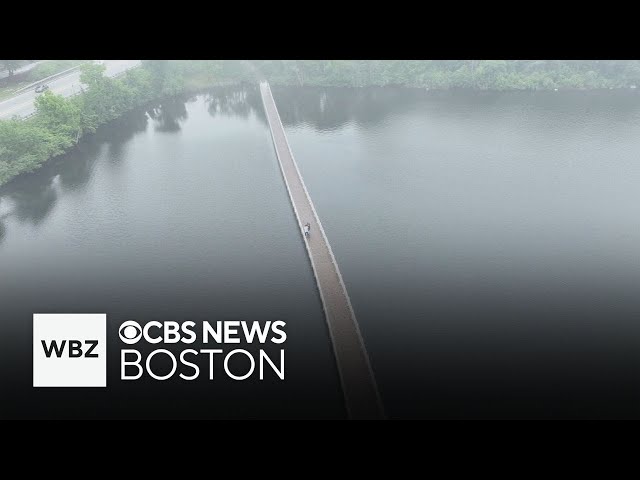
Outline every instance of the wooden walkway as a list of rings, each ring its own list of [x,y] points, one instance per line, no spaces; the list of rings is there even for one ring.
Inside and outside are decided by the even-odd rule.
[[[382,406],[366,351],[349,297],[333,253],[291,151],[268,83],[264,82],[260,84],[262,98],[277,156],[303,239],[305,243],[320,294],[325,315],[331,337],[348,414],[353,419],[383,419]],[[304,237],[303,225],[308,222],[311,226],[309,238]]]

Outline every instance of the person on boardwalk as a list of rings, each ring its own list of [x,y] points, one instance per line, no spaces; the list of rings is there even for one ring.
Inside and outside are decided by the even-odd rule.
[[[305,237],[309,237],[310,235],[310,224],[308,221],[304,226],[304,233]]]

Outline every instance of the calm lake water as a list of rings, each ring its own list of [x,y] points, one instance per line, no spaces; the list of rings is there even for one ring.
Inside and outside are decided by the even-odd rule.
[[[559,92],[513,93],[430,92],[391,88],[345,89],[272,88],[294,152],[347,284],[389,418],[640,417],[640,95],[633,92]],[[119,417],[344,418],[336,368],[313,277],[277,164],[257,88],[222,88],[193,98],[163,102],[152,109],[135,111],[84,140],[78,150],[0,189],[0,371],[3,388],[0,416],[71,417]],[[123,320],[286,320],[287,381],[119,382],[119,363],[110,360],[107,389],[32,389],[31,384],[31,317],[34,312],[107,312],[109,339],[117,339],[117,328]],[[109,355],[118,355],[118,341],[110,342]]]

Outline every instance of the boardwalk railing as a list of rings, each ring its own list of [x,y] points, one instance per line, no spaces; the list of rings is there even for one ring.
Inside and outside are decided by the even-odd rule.
[[[260,86],[264,107],[277,156],[287,189],[312,266],[330,333],[347,409],[351,418],[383,418],[382,406],[364,343],[346,287],[328,239],[316,211],[292,152],[269,85],[264,81]],[[304,221],[300,209],[311,211],[314,222],[322,236],[322,244],[314,244],[305,238],[302,225]],[[304,193],[304,198],[295,195],[290,180],[299,183]],[[326,248],[331,265],[330,271],[322,264],[326,256],[323,248]],[[294,171],[290,171],[289,165],[293,165]]]

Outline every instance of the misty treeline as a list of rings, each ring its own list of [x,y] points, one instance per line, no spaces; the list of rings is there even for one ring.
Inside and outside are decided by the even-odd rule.
[[[81,80],[85,86],[83,94],[67,98],[46,91],[36,99],[36,115],[30,119],[0,121],[0,186],[21,173],[34,170],[47,160],[72,148],[82,136],[95,131],[98,126],[119,117],[125,112],[156,99],[199,90],[215,85],[249,82],[266,79],[275,84],[307,86],[371,86],[398,85],[438,89],[453,88],[495,89],[610,88],[626,87],[640,83],[640,61],[512,61],[490,60],[458,61],[360,61],[338,60],[180,61],[151,60],[142,62],[142,67],[130,70],[117,78],[104,77],[104,65],[86,64],[82,66]]]
[[[300,60],[223,62],[222,71],[232,77],[237,75],[248,81],[258,73],[272,82],[293,85],[354,86],[369,86],[398,85],[438,89],[455,88],[466,88],[500,90],[523,89],[539,89],[622,88],[640,83],[640,61],[596,60],[555,61],[551,60],[436,60],[429,61],[415,60]]]
[[[436,89],[465,88],[489,90],[525,90],[623,88],[640,84],[640,61],[612,60],[440,60],[427,61],[416,60],[229,60],[225,61],[162,62],[156,60],[154,69],[159,74],[163,68],[167,92],[185,87],[189,89],[219,83],[255,82],[264,78],[275,84],[302,86],[352,86],[356,87],[393,85]]]
[[[502,90],[520,89],[589,88],[622,88],[640,83],[640,61],[636,60],[270,60],[228,61],[150,61],[158,73],[167,74],[169,78],[168,89],[178,88],[186,82],[201,85],[214,82],[221,77],[228,81],[254,81],[259,78],[265,78],[274,83],[303,86],[308,85],[335,86],[400,85],[438,89],[449,88],[468,88]],[[11,72],[30,61],[24,60],[0,60],[0,70]]]
[[[12,76],[16,69],[28,63],[28,60],[0,60],[0,72],[4,71],[8,72],[8,76]]]
[[[461,88],[496,90],[530,89],[535,90],[566,89],[622,88],[640,84],[640,61],[633,60],[466,60],[254,60],[222,61],[181,61],[155,62],[157,73],[164,67],[168,90],[181,86],[196,87],[214,83],[254,82],[261,79],[266,79],[275,84],[306,86],[379,86],[394,85],[438,89]]]

